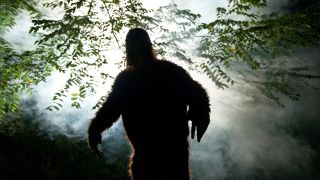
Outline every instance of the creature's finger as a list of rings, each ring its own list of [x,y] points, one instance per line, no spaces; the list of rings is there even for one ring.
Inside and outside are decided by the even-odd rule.
[[[197,126],[197,138],[198,142],[200,142],[202,137],[203,137],[203,136],[207,129],[208,125],[200,124]]]
[[[103,157],[104,155],[104,153],[97,148],[98,147],[96,147],[92,149],[99,157]]]
[[[199,131],[198,129],[197,134],[197,141],[200,142],[202,137],[204,133],[200,132]]]
[[[196,128],[195,123],[192,122],[191,133],[191,138],[193,139],[195,134],[195,130]]]
[[[105,156],[104,152],[103,152],[99,150],[98,149],[97,155],[100,157],[104,157]]]

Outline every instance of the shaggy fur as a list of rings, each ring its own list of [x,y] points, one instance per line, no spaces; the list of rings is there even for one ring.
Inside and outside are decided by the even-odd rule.
[[[168,61],[163,61],[157,60],[137,68],[128,68],[120,73],[117,77],[108,98],[96,115],[92,121],[89,128],[89,137],[101,132],[108,128],[122,115],[124,127],[128,138],[131,142],[132,150],[130,161],[130,176],[135,180],[190,180],[189,165],[189,149],[188,138],[189,132],[188,119],[192,121],[197,129],[198,135],[202,136],[206,129],[209,123],[209,115],[210,111],[209,100],[206,91],[202,88],[200,84],[193,80],[184,69]],[[187,114],[188,105],[189,109]]]

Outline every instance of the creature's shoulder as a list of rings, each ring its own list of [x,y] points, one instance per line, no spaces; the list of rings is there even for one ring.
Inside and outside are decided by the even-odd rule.
[[[188,74],[186,70],[180,66],[172,62],[165,60],[158,60],[157,62],[156,60],[155,66],[156,64],[156,68],[164,69],[165,70],[175,73]]]
[[[119,86],[121,87],[126,85],[124,84],[127,84],[130,77],[131,72],[129,71],[131,70],[126,69],[124,70],[123,70],[119,73],[115,79],[114,84],[114,86]]]

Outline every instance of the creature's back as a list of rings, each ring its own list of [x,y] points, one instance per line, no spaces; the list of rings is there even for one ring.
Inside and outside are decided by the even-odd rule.
[[[184,82],[189,81],[183,78],[190,78],[182,68],[167,61],[157,61],[155,62],[133,70],[128,69],[126,73],[126,93],[123,104],[123,110],[122,115],[125,128],[127,135],[130,140],[135,152],[132,161],[133,163],[131,167],[135,172],[144,171],[143,173],[149,172],[149,178],[155,179],[155,171],[163,171],[163,177],[157,173],[157,177],[168,178],[166,174],[177,178],[181,176],[189,176],[188,163],[188,143],[187,138],[189,133],[188,122],[186,116],[187,108],[185,87]]]

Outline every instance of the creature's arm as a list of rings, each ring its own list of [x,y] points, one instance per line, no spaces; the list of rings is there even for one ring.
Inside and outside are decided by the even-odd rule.
[[[100,109],[98,111],[95,116],[92,120],[89,126],[88,131],[88,143],[91,149],[96,153],[101,156],[104,154],[102,152],[98,150],[97,145],[101,143],[101,133],[105,130],[111,127],[113,123],[117,121],[117,120],[120,116],[121,112],[121,107],[123,92],[124,87],[121,87],[123,83],[123,75],[119,74],[114,83],[112,87],[112,89],[107,99]]]
[[[189,109],[187,115],[188,119],[192,121],[191,133],[191,137],[193,140],[195,133],[196,130],[197,132],[197,139],[199,143],[208,126],[210,121],[210,105],[209,98],[205,89],[197,82],[192,79],[188,73],[186,73],[185,78],[185,85],[186,83],[185,90],[187,91],[186,96],[188,106],[189,104]]]
[[[182,68],[176,65],[174,69],[174,74],[178,76],[177,83],[181,88],[180,92],[183,94],[183,98],[185,99],[185,103],[189,106],[189,109],[187,113],[187,119],[192,121],[191,133],[191,137],[193,140],[196,131],[197,133],[197,139],[199,143],[203,135],[207,129],[210,122],[210,104],[208,95],[206,91],[198,82],[193,80],[189,73]]]
[[[198,82],[192,80],[190,83],[189,88],[190,93],[189,96],[189,106],[188,117],[192,122],[191,133],[191,137],[193,140],[195,133],[196,129],[197,131],[197,139],[199,143],[208,126],[210,121],[210,107],[209,98],[206,91],[205,90]]]

